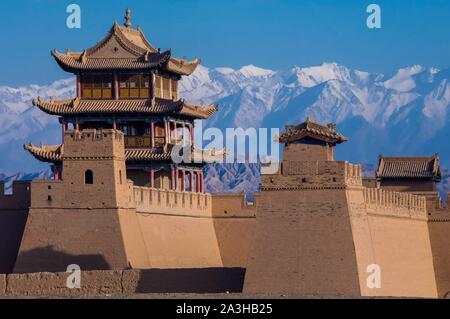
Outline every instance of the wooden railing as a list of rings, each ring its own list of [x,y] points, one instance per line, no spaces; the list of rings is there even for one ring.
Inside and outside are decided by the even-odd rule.
[[[125,136],[125,147],[128,148],[150,148],[151,146],[151,136],[149,135],[144,135],[140,136]]]

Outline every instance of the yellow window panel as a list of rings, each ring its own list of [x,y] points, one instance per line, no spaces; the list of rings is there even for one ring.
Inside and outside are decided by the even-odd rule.
[[[120,89],[119,96],[120,94],[120,98],[129,98],[129,90],[127,89]]]

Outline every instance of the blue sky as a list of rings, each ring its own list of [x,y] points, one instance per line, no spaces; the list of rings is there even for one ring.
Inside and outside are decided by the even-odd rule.
[[[48,52],[54,48],[64,51],[68,46],[73,50],[81,50],[89,47],[102,38],[116,19],[122,24],[125,7],[132,8],[132,25],[140,25],[153,45],[162,49],[173,48],[175,56],[200,57],[204,65],[210,67],[227,66],[237,68],[249,64],[275,69],[287,68],[294,65],[307,66],[333,61],[355,68],[372,72],[390,73],[397,68],[415,64],[445,68],[450,66],[450,0],[418,0],[414,1],[398,0],[381,1],[345,0],[336,1],[326,0],[145,0],[138,1],[102,0],[22,0],[18,1],[2,1],[0,13],[0,35],[2,39],[0,85],[44,84],[70,75],[60,70]],[[378,3],[382,8],[382,29],[372,30],[366,27],[366,6],[371,3]],[[66,24],[66,8],[71,2],[81,5],[82,29],[67,29]]]

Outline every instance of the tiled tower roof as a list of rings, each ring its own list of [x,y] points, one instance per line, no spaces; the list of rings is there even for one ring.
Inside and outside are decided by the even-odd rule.
[[[341,143],[348,140],[346,137],[335,130],[335,124],[330,124],[324,125],[316,123],[315,120],[310,117],[308,117],[305,122],[298,125],[292,125],[286,126],[286,131],[281,134],[279,138],[279,143],[288,143],[298,141],[303,139],[308,138],[314,139],[329,143],[336,144]]]
[[[436,180],[440,180],[441,174],[438,154],[434,154],[433,156],[419,156],[415,157],[401,156],[396,157],[380,156],[378,167],[376,173],[376,177],[381,179],[386,178],[430,178]]]
[[[165,147],[157,147],[150,149],[125,149],[125,157],[127,162],[138,161],[171,161],[171,154],[174,144],[170,144]],[[26,144],[22,146],[38,160],[51,163],[55,163],[62,162],[64,158],[64,145],[60,144],[47,146],[37,146],[30,144]],[[223,150],[218,151],[210,150],[202,150],[193,148],[191,152],[191,160],[202,163],[210,163],[222,160],[227,153]]]
[[[110,100],[85,100],[77,98],[60,100],[46,100],[38,98],[33,101],[33,105],[37,106],[43,111],[49,114],[56,115],[70,115],[96,113],[138,113],[157,114],[170,113],[174,112],[178,114],[194,118],[207,119],[218,110],[218,106],[213,104],[206,106],[199,106],[189,104],[183,100],[174,101],[165,99],[155,98],[155,102],[152,106],[150,99]]]
[[[67,72],[76,72],[79,70],[109,70],[113,69],[118,70],[140,70],[148,69],[160,66],[167,71],[180,75],[189,75],[193,73],[196,68],[200,63],[199,58],[192,61],[172,57],[172,52],[169,50],[162,52],[158,49],[155,49],[148,41],[140,28],[134,30],[131,25],[125,26],[120,26],[116,21],[106,36],[100,41],[92,47],[81,52],[70,52],[68,49],[65,54],[54,50],[51,53],[60,66]]]

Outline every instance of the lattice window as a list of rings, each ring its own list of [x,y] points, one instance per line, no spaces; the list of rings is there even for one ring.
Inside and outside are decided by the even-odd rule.
[[[171,84],[171,91],[172,99],[176,101],[177,99],[178,101],[178,81],[176,80],[170,80],[172,81]]]
[[[119,95],[121,99],[128,99],[145,98],[149,98],[149,75],[139,74],[120,74],[119,77]]]
[[[81,97],[87,99],[112,99],[112,74],[93,74],[91,75],[81,75],[81,87],[82,91],[81,93]]]

